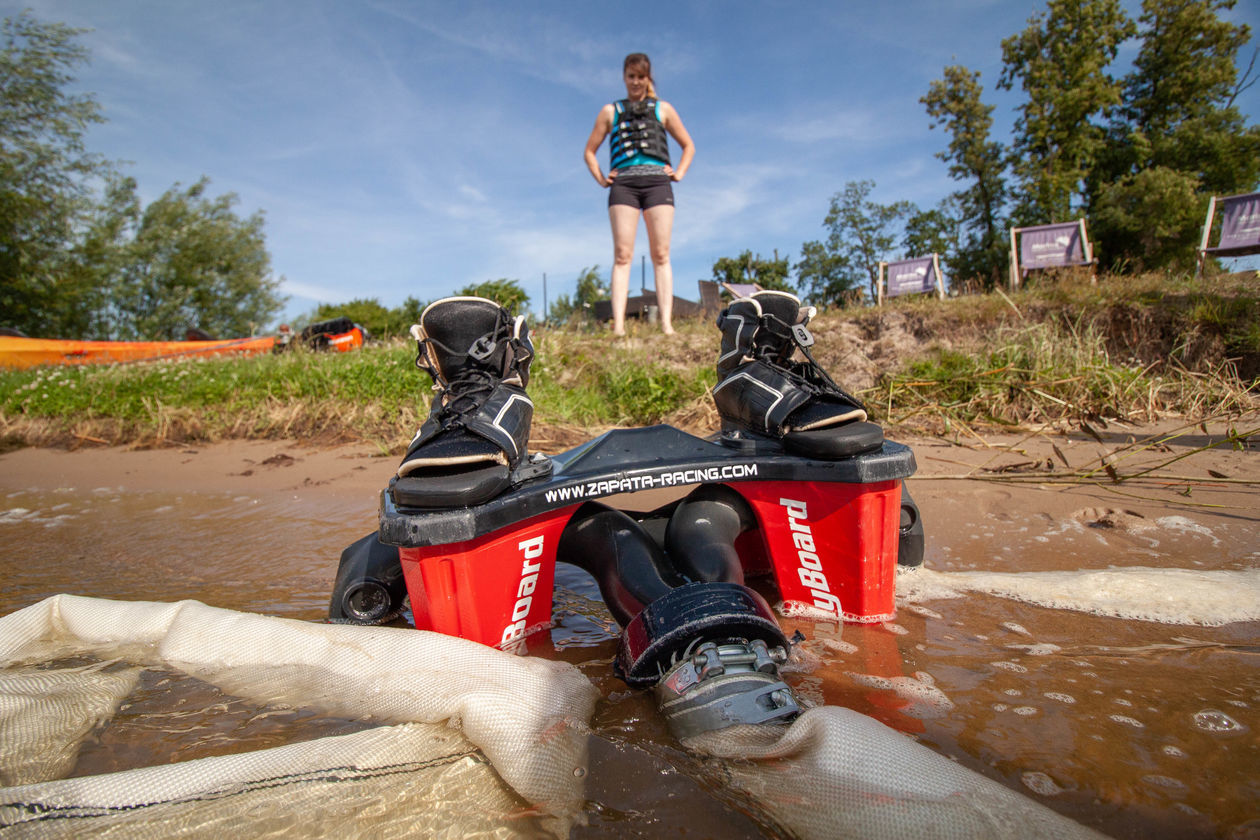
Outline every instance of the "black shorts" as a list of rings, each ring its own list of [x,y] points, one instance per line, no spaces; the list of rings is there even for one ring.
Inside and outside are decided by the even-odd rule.
[[[674,198],[670,175],[654,175],[620,176],[614,179],[609,189],[608,205],[627,205],[642,210],[663,204],[674,205]]]

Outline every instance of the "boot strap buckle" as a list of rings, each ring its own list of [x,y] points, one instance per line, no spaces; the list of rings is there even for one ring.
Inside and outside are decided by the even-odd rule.
[[[804,348],[812,346],[815,342],[814,338],[810,332],[804,324],[796,324],[791,327],[793,338],[800,347]]]
[[[487,333],[476,340],[468,351],[468,355],[475,360],[484,362],[493,354],[497,346],[493,334]]]

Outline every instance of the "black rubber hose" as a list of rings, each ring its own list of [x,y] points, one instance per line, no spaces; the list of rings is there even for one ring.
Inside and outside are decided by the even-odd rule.
[[[692,580],[744,584],[743,568],[734,544],[741,532],[757,527],[755,516],[748,503],[734,490],[724,485],[701,485],[689,494],[675,509],[666,528],[665,547],[675,567]]]
[[[650,603],[675,588],[666,578],[676,579],[669,568],[662,550],[639,523],[624,513],[604,505],[592,502],[585,505],[575,513],[566,527],[557,546],[557,559],[587,571],[597,582],[604,602],[619,624],[624,627]]]
[[[377,532],[372,532],[349,546],[342,553],[329,607],[329,619],[334,623],[379,624],[394,618],[400,611],[407,592],[397,547],[380,543]]]
[[[912,498],[904,481],[901,485],[901,502],[898,551],[898,564],[907,567],[918,567],[924,563],[925,535],[918,507]]]

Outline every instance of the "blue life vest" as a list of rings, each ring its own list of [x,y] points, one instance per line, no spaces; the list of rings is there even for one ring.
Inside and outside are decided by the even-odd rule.
[[[647,98],[636,103],[624,98],[613,105],[615,112],[609,140],[611,170],[644,164],[666,165],[670,164],[667,133],[659,117],[659,104],[657,99]]]

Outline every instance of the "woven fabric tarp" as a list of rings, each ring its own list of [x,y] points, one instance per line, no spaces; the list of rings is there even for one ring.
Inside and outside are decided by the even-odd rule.
[[[562,835],[582,804],[587,729],[596,696],[595,688],[571,665],[509,654],[461,639],[406,629],[325,625],[233,612],[190,601],[174,603],[123,602],[59,595],[0,619],[0,663],[7,667],[0,689],[0,732],[29,732],[28,739],[5,739],[0,749],[10,782],[28,783],[0,791],[0,831],[25,824],[28,830],[100,831],[118,813],[133,811],[156,795],[153,804],[217,799],[220,809],[208,824],[245,818],[258,804],[257,779],[309,773],[324,777],[345,766],[356,779],[368,777],[385,765],[429,764],[444,756],[466,755],[479,780],[445,789],[447,798],[429,803],[440,812],[472,808],[508,832],[522,799],[547,815],[550,827]],[[429,724],[421,734],[363,736],[333,747],[314,740],[273,758],[260,753],[187,762],[176,775],[170,766],[139,770],[146,787],[135,788],[132,781],[102,782],[88,790],[79,779],[53,781],[36,776],[63,770],[94,721],[111,713],[126,692],[125,680],[105,683],[66,673],[51,678],[29,666],[84,655],[182,671],[249,701],[393,724]],[[277,786],[270,808],[304,821],[302,810]],[[237,787],[254,802],[250,807],[222,787],[238,770]],[[97,816],[100,826],[59,817],[78,809]],[[42,772],[31,749],[63,756]],[[47,679],[59,689],[33,700],[39,679]],[[348,791],[333,794],[330,807],[345,807]],[[508,808],[484,809],[485,801],[513,803]],[[432,819],[411,811],[407,819]]]
[[[529,805],[503,784],[476,748],[449,726],[405,724],[246,753],[0,790],[0,836],[31,838],[201,838],[217,840],[234,837],[266,838],[469,837],[518,837],[529,833],[510,815],[529,811]]]
[[[977,840],[1099,839],[1103,837],[1022,795],[965,768],[871,718],[842,707],[821,707],[808,710],[789,726],[739,726],[708,733],[686,741],[690,748],[724,759],[743,759],[727,763],[728,784],[745,792],[795,836],[814,838],[896,838],[900,840],[936,840],[950,838]]]
[[[506,653],[461,639],[409,629],[318,624],[233,612],[190,601],[174,603],[124,602],[59,595],[0,619],[0,837],[265,838],[470,837],[567,836],[583,817],[589,726],[598,692],[573,665]],[[711,757],[753,809],[798,838],[1083,838],[1097,835],[1010,789],[972,772],[872,719],[844,708],[811,708],[790,726],[734,727],[687,741],[686,747]],[[69,779],[82,740],[125,701],[143,667],[182,671],[249,702],[319,711],[382,724],[374,729],[262,750]]]

